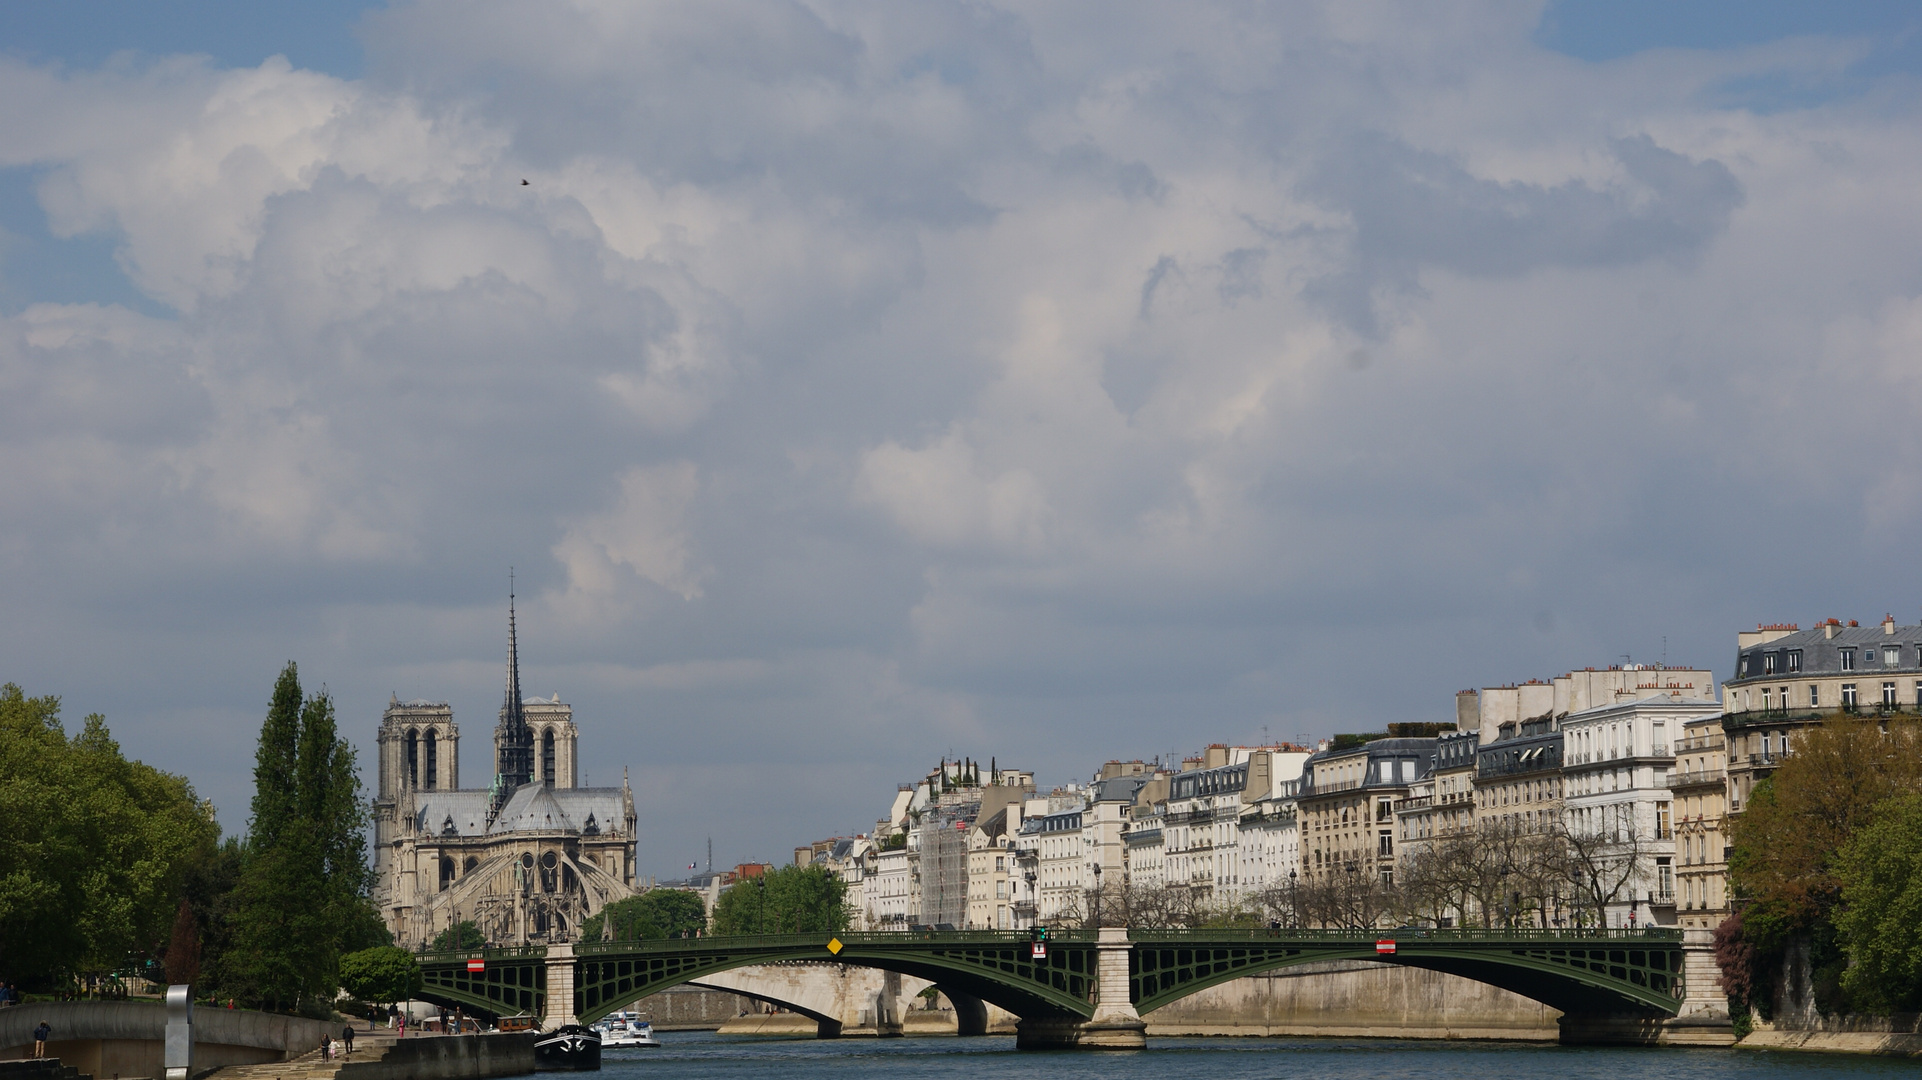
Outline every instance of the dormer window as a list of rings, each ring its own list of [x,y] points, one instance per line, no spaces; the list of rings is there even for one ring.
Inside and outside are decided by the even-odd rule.
[[[1801,671],[1802,651],[1798,649],[1794,650],[1788,650],[1785,655],[1786,663],[1786,670],[1789,672],[1796,672]]]
[[[444,820],[441,830],[442,836],[453,836],[457,834],[456,824],[450,814]]]
[[[1774,674],[1777,667],[1777,653],[1771,652],[1763,653],[1763,669],[1762,674],[1767,675]]]
[[[1846,671],[1855,669],[1855,651],[1851,648],[1839,649],[1840,669]]]
[[[1738,678],[1747,677],[1749,673],[1750,663],[1751,658],[1747,655],[1741,655],[1738,661]]]

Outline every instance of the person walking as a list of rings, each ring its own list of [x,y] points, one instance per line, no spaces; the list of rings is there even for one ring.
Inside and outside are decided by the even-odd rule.
[[[34,1045],[34,1058],[42,1058],[46,1057],[46,1045],[51,1036],[51,1026],[44,1020],[33,1029]]]
[[[323,1060],[331,1060],[332,1056],[332,1046],[331,1039],[328,1034],[322,1033],[320,1044],[320,1049]]]
[[[406,1033],[408,1014],[403,1011],[398,1013],[397,1024],[397,1037],[405,1039]]]
[[[397,1004],[390,1003],[388,1014],[388,1021],[390,1029],[396,1028],[398,1024],[398,1019],[400,1014]]]
[[[355,1037],[353,1027],[351,1022],[344,1026],[341,1040],[344,1045],[344,1051],[347,1056],[351,1056]]]

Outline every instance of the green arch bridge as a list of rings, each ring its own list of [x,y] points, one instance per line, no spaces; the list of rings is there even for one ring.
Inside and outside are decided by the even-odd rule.
[[[950,993],[990,1002],[1020,1018],[1020,1046],[1140,1046],[1143,1014],[1217,983],[1298,964],[1339,960],[1365,960],[1427,968],[1481,981],[1544,1003],[1564,1013],[1564,1041],[1569,1041],[1571,1016],[1583,1032],[1616,1032],[1607,1041],[1633,1041],[1679,1011],[1684,995],[1682,933],[1668,929],[1502,930],[1424,929],[1349,931],[1235,929],[1052,931],[1043,958],[1034,957],[1029,932],[907,932],[715,937],[489,949],[422,954],[423,997],[492,1014],[536,1014],[548,1023],[591,1022],[644,996],[732,968],[778,962],[830,962],[879,968],[931,981]]]

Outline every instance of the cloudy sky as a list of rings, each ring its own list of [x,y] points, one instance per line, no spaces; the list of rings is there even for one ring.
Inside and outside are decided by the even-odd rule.
[[[1729,669],[1736,630],[1759,622],[1922,617],[1922,20],[1910,5],[1425,3],[1161,4],[702,0],[686,4],[401,0],[391,4],[9,5],[0,24],[0,677],[107,717],[131,753],[192,778],[233,832],[244,828],[254,734],[282,662],[331,691],[366,760],[388,695],[448,699],[467,738],[463,779],[482,785],[503,670],[508,567],[518,574],[525,689],[575,704],[589,783],[635,779],[643,870],[667,877],[697,858],[778,860],[794,842],[867,828],[894,790],[945,754],[994,757],[1063,782],[1107,759],[1450,717],[1455,690],[1635,659]]]

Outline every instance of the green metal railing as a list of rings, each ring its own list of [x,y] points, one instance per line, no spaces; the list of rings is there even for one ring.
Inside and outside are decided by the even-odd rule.
[[[1556,942],[1579,943],[1600,940],[1658,941],[1678,943],[1684,939],[1681,929],[1656,927],[1563,929],[1547,928],[1436,928],[1406,926],[1375,930],[1342,930],[1235,927],[1155,930],[1130,929],[1131,942],[1169,942],[1242,940],[1260,943],[1279,939],[1333,943],[1370,943],[1382,940],[1414,941],[1425,940],[1490,944]]]

